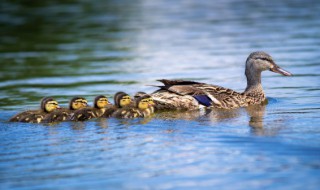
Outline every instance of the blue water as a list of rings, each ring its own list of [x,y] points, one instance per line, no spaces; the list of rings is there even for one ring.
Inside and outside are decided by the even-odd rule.
[[[232,0],[210,1],[146,1],[60,1],[20,2],[4,0],[0,4],[0,189],[291,189],[320,189],[320,42],[320,4],[317,0],[269,1]],[[260,50],[265,51],[272,56],[277,64],[295,75],[291,78],[264,71],[262,81],[269,103],[265,105],[233,110],[222,110],[156,113],[153,118],[126,120],[112,119],[100,119],[83,122],[66,122],[55,124],[8,123],[8,119],[17,112],[38,107],[39,101],[43,96],[54,96],[64,107],[72,96],[82,95],[92,102],[96,95],[104,94],[111,99],[116,91],[125,91],[132,95],[138,91],[153,92],[157,88],[147,85],[158,85],[157,78],[184,79],[216,84],[242,92],[245,88],[244,64],[249,53]]]

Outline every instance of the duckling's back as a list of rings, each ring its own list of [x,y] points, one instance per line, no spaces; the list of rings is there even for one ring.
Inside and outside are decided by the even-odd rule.
[[[66,108],[61,108],[63,109],[56,110],[49,114],[45,116],[43,120],[41,121],[44,123],[49,123],[56,122],[67,121],[71,119],[71,116],[73,112],[71,112],[73,111]]]

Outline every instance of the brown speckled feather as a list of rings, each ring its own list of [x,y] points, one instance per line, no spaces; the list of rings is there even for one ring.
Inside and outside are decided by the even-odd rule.
[[[85,121],[91,119],[100,117],[104,114],[105,110],[106,109],[100,109],[92,107],[87,107],[75,111],[71,118],[72,121]]]
[[[116,110],[112,115],[112,117],[121,118],[132,118],[143,117],[147,117],[151,115],[154,111],[154,107],[148,108],[144,110],[137,108],[130,107],[126,107]]]
[[[47,114],[42,121],[42,123],[48,123],[57,122],[66,121],[70,120],[72,115],[75,111],[74,110],[70,110],[66,108],[64,108],[56,110],[51,113]]]
[[[37,113],[38,113],[42,112],[38,110],[28,110],[23,112],[22,112],[15,115],[11,118],[8,120],[11,122],[17,122],[26,116],[29,115]]]

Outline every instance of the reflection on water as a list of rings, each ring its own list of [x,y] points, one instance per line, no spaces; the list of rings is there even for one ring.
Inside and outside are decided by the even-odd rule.
[[[65,1],[18,1],[2,0],[0,4],[0,165],[0,189],[106,189],[202,189],[308,189],[318,189],[320,183],[318,177],[320,173],[320,133],[319,122],[320,98],[319,52],[320,44],[320,3],[316,0],[269,1],[237,0],[198,1],[194,0],[174,2],[168,0],[154,1],[141,0],[134,2],[126,0],[120,1],[77,0]],[[295,75],[289,79],[270,72],[263,72],[262,82],[269,104],[233,110],[206,110],[187,112],[161,112],[149,118],[128,120],[110,119],[100,119],[83,122],[69,122],[46,124],[8,123],[7,119],[19,111],[37,108],[39,100],[45,96],[54,96],[63,107],[72,96],[83,96],[92,102],[95,96],[103,94],[110,98],[118,91],[125,91],[133,95],[136,91],[154,92],[155,88],[147,85],[157,85],[156,78],[185,79],[221,85],[241,92],[245,89],[244,64],[250,52],[260,50],[270,53],[278,64]]]
[[[188,120],[202,122],[212,123],[217,124],[221,123],[230,122],[238,118],[244,118],[245,116],[249,117],[244,119],[248,121],[248,125],[252,133],[252,134],[260,136],[272,136],[277,135],[277,132],[282,128],[277,126],[281,126],[281,122],[276,120],[277,124],[270,129],[264,129],[264,119],[266,110],[267,102],[260,105],[255,105],[244,108],[234,109],[235,110],[213,109],[205,109],[198,111],[197,110],[193,111],[173,111],[163,112],[157,113],[156,118],[160,119],[179,120]]]

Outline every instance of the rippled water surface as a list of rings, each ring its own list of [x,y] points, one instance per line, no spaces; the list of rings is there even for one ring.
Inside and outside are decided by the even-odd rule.
[[[202,1],[149,1],[145,0],[133,1],[18,1],[3,0],[0,4],[0,167],[0,189],[205,189],[318,189],[320,185],[320,15],[320,4],[318,0],[269,1],[242,1],[238,0]],[[91,102],[96,95],[103,94],[111,98],[116,91],[125,91],[133,95],[136,91],[153,92],[157,88],[147,85],[160,85],[155,80],[163,78],[193,80],[220,85],[240,91],[245,89],[244,62],[251,51],[263,50],[270,53],[279,65],[293,73],[294,77],[285,77],[269,72],[263,73],[263,86],[269,101],[267,105],[229,111],[215,110],[204,112],[173,112],[156,114],[153,118],[128,120],[110,119],[100,119],[79,123],[67,122],[50,125],[6,122],[12,115],[23,110],[37,108],[41,97],[53,96],[65,107],[70,98],[76,95],[84,96]]]

